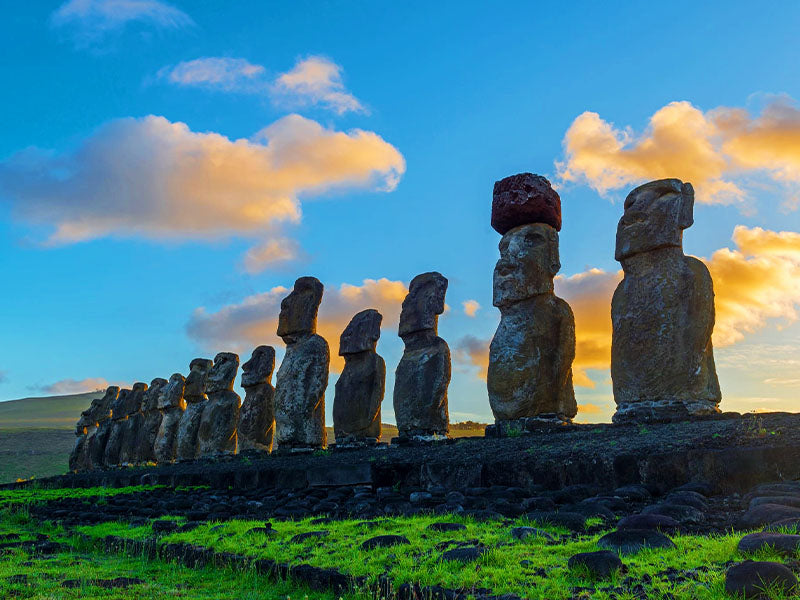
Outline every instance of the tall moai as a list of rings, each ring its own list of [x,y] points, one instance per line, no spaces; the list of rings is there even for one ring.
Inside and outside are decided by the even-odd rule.
[[[694,192],[692,186],[677,179],[665,179],[647,183],[632,190],[624,202],[624,213],[618,224],[615,257],[621,263],[624,275],[613,296],[611,311],[613,329],[611,363],[614,397],[618,408],[612,420],[616,423],[639,423],[651,421],[674,420],[719,412],[721,394],[715,368],[711,338],[715,319],[713,283],[707,267],[698,259],[684,254],[682,244],[683,230],[693,225]]]
[[[119,393],[112,403],[111,408],[111,422],[104,450],[103,466],[108,467],[113,467],[118,465],[120,460],[120,455],[125,429],[125,422],[128,418],[128,415],[134,411],[131,400],[132,390],[126,388],[120,390]]]
[[[345,366],[336,384],[333,411],[334,432],[337,445],[376,443],[381,437],[381,406],[385,390],[385,361],[375,352],[380,333],[382,316],[377,310],[367,309],[356,314],[340,336],[339,353],[345,360]]]
[[[286,353],[276,376],[275,410],[276,428],[275,439],[279,448],[323,448],[327,443],[324,396],[328,381],[330,356],[328,344],[322,337],[316,334],[317,315],[324,289],[322,283],[314,277],[301,277],[295,282],[293,291],[282,301],[277,333],[286,344]]]
[[[102,469],[105,465],[105,451],[110,433],[113,427],[112,416],[113,407],[115,404],[120,393],[120,388],[117,386],[109,386],[106,390],[99,404],[97,424],[93,432],[91,427],[87,434],[88,457],[86,466],[87,470],[96,469]]]
[[[176,436],[176,459],[181,461],[197,459],[199,454],[198,435],[205,402],[207,398],[205,394],[205,386],[208,373],[214,364],[212,360],[201,358],[197,358],[191,361],[189,374],[185,380],[184,397],[186,407],[181,416]]]
[[[185,378],[180,373],[175,373],[171,377],[159,396],[157,407],[161,413],[162,417],[154,444],[154,455],[157,463],[173,463],[176,457],[177,434],[180,421],[186,406],[184,399]]]
[[[446,342],[438,336],[438,316],[444,312],[448,280],[438,272],[429,272],[418,275],[410,282],[409,291],[402,305],[399,328],[399,334],[405,345],[404,353],[396,370],[393,403],[400,439],[428,440],[448,435],[449,425],[448,398],[447,392],[451,376],[451,364],[450,351]]]
[[[271,379],[275,363],[275,350],[272,346],[262,345],[254,349],[250,359],[242,365],[241,385],[245,390],[245,397],[241,407],[237,431],[239,452],[254,450],[271,452],[272,448],[275,429],[275,389],[271,383]]]
[[[151,382],[143,397],[141,422],[136,433],[132,455],[132,462],[139,463],[156,462],[154,446],[163,416],[158,407],[159,398],[168,382],[162,378],[155,378]]]
[[[120,443],[119,460],[119,465],[130,465],[136,463],[136,445],[138,434],[144,422],[143,406],[145,401],[146,394],[149,388],[148,384],[141,382],[136,382],[132,387],[131,392],[128,397],[129,410],[128,417],[122,424],[122,438]]]
[[[498,181],[494,184],[491,226],[503,236],[499,244],[500,258],[496,264],[493,276],[493,304],[501,311],[501,319],[490,345],[487,384],[490,405],[501,435],[506,428],[524,429],[533,422],[567,423],[578,413],[571,376],[576,344],[574,316],[568,303],[554,294],[554,278],[560,268],[558,231],[561,227],[561,204],[559,196],[546,178],[529,173],[522,173]]]
[[[233,391],[234,383],[239,365],[239,355],[228,352],[217,353],[206,380],[205,389],[207,400],[204,404],[198,435],[199,456],[208,457],[237,453],[237,427],[241,403],[240,397]]]
[[[103,410],[103,402],[105,401],[105,407],[106,417],[110,416],[110,401],[106,401],[106,393],[103,396],[93,399],[88,409],[82,412],[80,417],[76,425],[76,442],[70,455],[68,463],[70,471],[86,471],[89,467],[89,451],[91,439],[97,431],[98,421],[102,418]]]

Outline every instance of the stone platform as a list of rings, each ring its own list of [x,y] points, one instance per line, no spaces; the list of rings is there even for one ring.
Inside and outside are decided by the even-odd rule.
[[[36,480],[37,485],[60,487],[123,486],[145,484],[176,486],[206,485],[216,489],[245,489],[262,488],[295,489],[331,486],[365,485],[403,490],[442,488],[449,490],[494,486],[535,487],[554,490],[577,484],[588,484],[607,491],[627,484],[642,484],[657,494],[689,482],[705,481],[719,493],[741,492],[761,482],[800,478],[800,414],[776,413],[749,415],[726,413],[713,418],[668,424],[630,425],[578,425],[558,426],[504,438],[459,438],[421,445],[321,451],[310,454],[287,454],[239,456],[217,461],[203,460],[156,467],[135,467],[60,476]],[[0,485],[5,489],[31,485],[29,481]]]

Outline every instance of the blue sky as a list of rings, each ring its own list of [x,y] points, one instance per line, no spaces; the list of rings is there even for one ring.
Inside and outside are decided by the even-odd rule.
[[[561,282],[557,289],[576,309],[581,377],[576,392],[583,420],[607,420],[613,412],[606,353],[608,294],[615,284],[614,237],[625,193],[641,181],[670,175],[692,181],[698,192],[694,225],[685,235],[685,250],[709,261],[718,296],[717,358],[725,410],[790,409],[800,385],[800,327],[794,324],[800,289],[800,226],[800,140],[799,5],[777,1],[756,9],[746,2],[707,3],[507,3],[490,9],[484,3],[258,2],[74,0],[17,4],[0,24],[0,63],[6,92],[0,98],[0,266],[7,285],[0,301],[0,400],[87,388],[104,381],[129,383],[187,371],[190,359],[233,348],[245,358],[257,343],[273,343],[276,300],[298,275],[315,275],[327,286],[320,324],[335,354],[338,333],[356,311],[374,305],[387,315],[380,348],[391,374],[402,353],[395,316],[403,286],[417,273],[436,269],[451,280],[440,331],[455,353],[449,406],[453,420],[491,418],[480,366],[499,316],[491,304],[491,279],[499,238],[489,225],[492,185],[496,179],[527,170],[548,176],[562,195]],[[383,418],[392,422],[390,377]],[[481,306],[471,317],[462,306],[471,299]]]

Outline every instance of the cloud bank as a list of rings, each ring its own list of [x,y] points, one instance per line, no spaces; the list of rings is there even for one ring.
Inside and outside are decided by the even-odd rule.
[[[68,379],[60,380],[50,384],[40,386],[36,386],[32,388],[50,395],[67,395],[83,393],[106,389],[110,385],[108,381],[103,378],[87,378],[82,380]]]
[[[266,239],[267,247],[253,250],[244,261],[251,272],[281,256],[270,240],[281,240],[280,227],[301,220],[301,198],[339,189],[394,190],[405,169],[405,160],[398,150],[373,132],[356,129],[345,132],[330,129],[293,113],[271,124],[248,139],[233,140],[214,132],[194,132],[185,124],[157,116],[117,119],[104,125],[82,141],[76,149],[61,154],[28,148],[0,164],[0,192],[18,220],[47,229],[46,244],[58,245],[106,237],[141,237],[160,240],[217,239],[238,236]],[[282,256],[295,252],[289,243]]]
[[[204,307],[196,308],[186,327],[189,336],[211,350],[217,351],[230,349],[244,354],[249,353],[256,345],[267,344],[282,346],[283,342],[276,335],[281,300],[290,292],[289,288],[278,286],[266,292],[247,297],[239,303],[228,305],[214,312],[209,312]],[[367,308],[376,308],[383,316],[382,329],[387,330],[396,329],[403,300],[408,292],[404,282],[382,279],[364,279],[361,285],[342,284],[338,287],[326,286],[319,312],[317,332],[328,341],[331,349],[331,369],[340,372],[344,361],[338,355],[338,344],[341,333],[356,313]]]
[[[704,112],[686,101],[672,102],[653,113],[644,132],[637,133],[630,127],[619,128],[592,112],[584,112],[573,121],[563,139],[564,159],[555,164],[561,181],[587,184],[602,194],[649,180],[672,177],[692,182],[697,191],[697,202],[708,204],[742,202],[748,198],[745,177],[760,176],[788,186],[787,209],[797,207],[797,185],[800,181],[800,111],[789,97],[777,97],[768,101],[758,115],[751,115],[745,108],[721,107]]]

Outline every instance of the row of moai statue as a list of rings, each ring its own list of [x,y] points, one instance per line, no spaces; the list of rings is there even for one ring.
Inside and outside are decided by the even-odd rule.
[[[277,332],[287,346],[273,389],[274,348],[260,345],[243,366],[244,403],[233,389],[240,358],[234,353],[219,353],[214,360],[194,359],[187,377],[178,374],[123,390],[112,386],[81,415],[70,466],[73,470],[152,462],[169,462],[255,450],[325,448],[325,401],[330,359],[328,343],[315,331],[324,286],[314,277],[302,277],[282,302]],[[638,186],[627,196],[617,233],[615,258],[622,263],[624,275],[613,296],[611,373],[617,410],[614,423],[662,421],[716,413],[721,398],[710,341],[714,322],[713,285],[705,264],[682,253],[682,231],[693,224],[693,186],[671,178]],[[561,198],[545,178],[525,172],[499,181],[494,186],[491,224],[502,236],[493,281],[493,302],[502,316],[490,346],[487,387],[497,433],[538,424],[570,423],[578,411],[571,377],[576,345],[574,316],[568,303],[554,294],[554,278],[560,269]],[[450,350],[437,331],[439,315],[444,312],[448,280],[438,272],[415,276],[403,301],[398,332],[406,348],[395,372],[394,409],[400,440],[433,440],[449,434],[448,389],[451,373]],[[355,315],[340,337],[339,352],[346,364],[335,386],[333,417],[337,446],[375,444],[381,437],[381,407],[385,386],[385,362],[376,352],[383,316],[370,308]]]
[[[243,402],[233,389],[240,358],[234,353],[220,352],[213,361],[201,358],[192,360],[187,378],[176,372],[168,381],[159,377],[148,384],[136,382],[130,390],[112,386],[82,414],[76,429],[77,440],[70,458],[70,470],[79,471],[136,464],[165,463],[234,454],[247,451],[271,452],[274,445],[283,449],[313,449],[327,446],[325,423],[325,393],[328,383],[330,354],[327,342],[316,333],[317,314],[324,286],[312,276],[297,279],[293,290],[282,302],[277,331],[287,347],[273,387],[271,383],[276,351],[271,346],[258,346],[242,367]],[[450,378],[450,354],[446,343],[436,335],[438,315],[443,312],[447,280],[438,273],[425,273],[412,280],[402,310],[399,332],[407,347],[396,372],[394,403],[401,438],[431,439],[448,433],[447,391]],[[375,445],[381,437],[381,408],[385,387],[385,362],[376,352],[383,315],[369,308],[356,314],[341,335],[339,351],[346,364],[335,386],[333,413],[335,438],[339,446]]]

